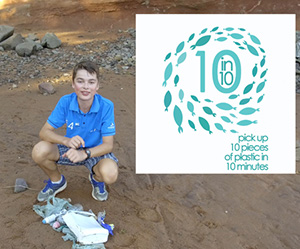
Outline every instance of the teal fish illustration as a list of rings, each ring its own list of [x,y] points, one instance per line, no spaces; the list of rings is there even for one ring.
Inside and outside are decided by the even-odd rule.
[[[220,123],[215,123],[215,127],[219,130],[224,132],[225,134],[226,131]]]
[[[179,81],[179,76],[177,74],[174,79],[174,82],[176,88]]]
[[[267,68],[266,70],[261,73],[260,78],[263,78],[266,74],[268,70]]]
[[[218,32],[215,34],[219,35],[223,34],[223,32]]]
[[[235,39],[240,39],[244,38],[244,36],[240,34],[236,33],[231,33],[233,34],[228,34],[228,36],[230,36]]]
[[[234,133],[238,133],[238,132],[234,130],[230,130],[230,132]]]
[[[239,103],[240,105],[244,105],[248,103],[252,98],[251,96],[250,98],[242,99]]]
[[[232,107],[230,104],[226,103],[222,102],[224,103],[220,103],[216,105],[219,109],[226,110],[232,110],[232,109],[236,110],[236,107]]]
[[[233,123],[229,118],[225,116],[221,116],[221,119],[226,122],[229,123]]]
[[[241,44],[239,42],[233,41],[236,45],[240,46]]]
[[[171,56],[171,53],[168,53],[165,58],[164,61],[168,60]]]
[[[184,93],[182,89],[180,89],[179,94],[179,98],[181,101],[182,102],[183,102],[184,94]]]
[[[248,107],[243,109],[239,112],[239,113],[243,115],[250,115],[256,112],[257,111],[259,111],[259,108],[255,109],[255,108]]]
[[[205,101],[209,103],[213,103],[213,101],[209,99],[205,99]]]
[[[257,65],[256,63],[252,70],[252,74],[254,78],[257,74],[257,69],[258,71],[257,66]]]
[[[265,94],[264,94],[258,98],[257,103],[260,103],[263,99]]]
[[[199,35],[200,35],[204,34],[207,30],[207,28],[206,28],[204,29],[203,29]]]
[[[228,31],[233,31],[235,29],[230,27],[229,27],[227,28],[222,29]]]
[[[188,121],[188,122],[191,128],[195,130],[193,131],[196,131],[195,125],[193,121],[189,120]]]
[[[248,34],[250,37],[252,41],[253,42],[258,45],[262,44],[261,43],[259,39],[255,36],[250,34],[249,32]]]
[[[242,28],[237,28],[242,31],[246,31],[246,29]]]
[[[225,37],[220,37],[216,39],[215,40],[215,41],[219,41],[222,42],[228,39]]]
[[[164,98],[164,104],[166,108],[165,111],[168,111],[168,107],[170,106],[172,100],[172,96],[170,92],[171,91],[167,91]]]
[[[216,32],[214,31],[218,30],[219,27],[217,27],[213,28],[210,32]]]
[[[192,114],[193,117],[195,115],[194,110],[194,105],[189,101],[187,103],[187,107],[188,109]]]
[[[182,51],[184,47],[184,43],[185,44],[183,40],[178,46],[177,46],[175,55],[176,55]]]
[[[260,65],[262,68],[265,64],[265,58],[266,56],[264,54],[262,61],[261,59]]]
[[[206,119],[205,119],[201,117],[199,117],[199,122],[203,129],[209,132],[210,135],[212,132],[210,129],[210,126]]]
[[[229,99],[235,99],[241,95],[237,94],[239,95],[233,94],[229,96]]]
[[[258,93],[263,90],[263,89],[265,86],[266,79],[258,85],[256,91],[256,93]]]
[[[176,105],[175,105],[173,114],[174,118],[175,121],[178,126],[178,131],[179,133],[183,132],[183,128],[181,126],[183,118],[182,112],[181,112],[180,108]]]
[[[263,48],[259,47],[259,48],[263,54],[264,52],[265,54],[265,50]]]
[[[185,61],[187,54],[185,51],[184,53],[182,53],[179,57],[177,61],[177,65],[175,66],[177,66],[183,62]]]
[[[245,48],[241,46],[237,48],[240,48],[238,49],[245,50]]]
[[[259,55],[256,49],[251,45],[250,45],[245,41],[242,43],[245,44],[247,47],[250,53],[256,56],[258,56]]]
[[[247,94],[248,93],[252,90],[253,86],[255,83],[254,81],[253,83],[251,83],[245,87],[244,92],[243,90],[243,94]]]
[[[173,69],[172,63],[170,62],[166,68],[165,70],[164,77],[164,81],[162,85],[165,86],[167,85],[167,81],[170,77],[172,73]]]
[[[200,103],[200,102],[196,96],[192,95],[191,94],[191,98],[195,101],[199,103]]]
[[[191,34],[187,42],[189,43],[192,39],[193,41],[194,36],[195,38],[195,33],[194,33],[192,34]]]
[[[253,121],[247,120],[244,120],[240,121],[236,124],[242,126],[247,126],[253,124],[257,124],[257,120]]]
[[[232,118],[237,118],[234,114],[230,113],[230,116],[234,117]]]
[[[208,35],[204,36],[199,39],[198,40],[195,44],[191,46],[191,48],[192,50],[196,48],[198,46],[202,46],[208,43],[211,37],[211,35]]]
[[[203,107],[204,112],[209,115],[212,115],[214,118],[216,116],[215,112],[214,114],[210,107]]]

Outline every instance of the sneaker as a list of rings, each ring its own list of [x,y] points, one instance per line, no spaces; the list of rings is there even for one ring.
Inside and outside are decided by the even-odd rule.
[[[90,174],[89,177],[89,179],[91,183],[93,188],[92,193],[93,198],[96,200],[103,201],[107,200],[108,196],[108,192],[106,191],[105,184],[104,182],[100,182],[96,181],[93,177],[93,174]]]
[[[47,201],[50,196],[54,196],[65,189],[67,186],[67,181],[66,181],[64,176],[62,174],[62,182],[58,184],[53,184],[50,179],[48,181],[44,181],[44,183],[47,183],[45,187],[40,192],[38,195],[37,200],[40,202]]]

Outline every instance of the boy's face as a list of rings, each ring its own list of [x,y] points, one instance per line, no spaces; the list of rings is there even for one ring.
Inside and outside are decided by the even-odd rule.
[[[72,81],[72,86],[79,100],[86,101],[93,101],[94,96],[99,88],[99,84],[96,73],[92,74],[91,74],[87,71],[85,69],[81,69],[79,70],[78,70],[75,78],[73,82]]]

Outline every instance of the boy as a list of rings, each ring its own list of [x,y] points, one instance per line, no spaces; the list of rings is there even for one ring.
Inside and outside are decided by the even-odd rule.
[[[66,188],[67,182],[64,176],[58,171],[57,164],[74,166],[83,165],[89,169],[90,173],[89,178],[92,185],[92,194],[93,198],[100,201],[104,201],[109,197],[104,184],[111,184],[115,182],[118,176],[118,159],[112,154],[113,144],[113,136],[115,135],[114,114],[114,107],[111,101],[96,93],[99,88],[99,68],[95,63],[88,61],[82,61],[73,68],[72,85],[74,93],[64,96],[60,99],[55,108],[42,128],[39,134],[42,141],[35,145],[32,152],[32,158],[46,174],[50,179],[46,181],[46,185],[40,192],[37,197],[38,201],[46,201],[50,196],[54,196]],[[66,136],[62,136],[56,133],[54,130],[66,124]]]

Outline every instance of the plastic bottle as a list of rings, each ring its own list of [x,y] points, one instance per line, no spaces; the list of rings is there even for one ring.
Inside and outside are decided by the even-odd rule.
[[[53,214],[44,218],[42,222],[44,224],[48,224],[56,220],[57,217],[66,213],[67,211],[68,210],[64,209],[62,210],[58,213]]]

